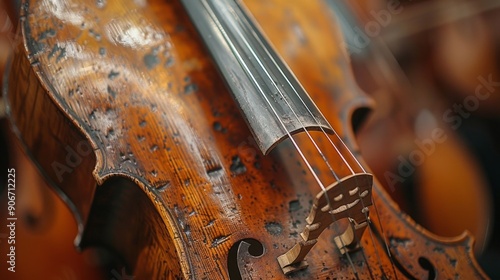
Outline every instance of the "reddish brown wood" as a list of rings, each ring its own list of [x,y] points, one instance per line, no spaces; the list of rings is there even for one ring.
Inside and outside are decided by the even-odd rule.
[[[12,68],[8,98],[11,108],[11,121],[45,174],[73,205],[83,228],[80,246],[104,245],[119,253],[137,279],[228,279],[228,269],[235,266],[237,259],[228,252],[239,240],[253,238],[262,243],[265,249],[262,257],[246,259],[242,268],[245,276],[257,279],[285,279],[276,258],[294,245],[303,226],[312,198],[320,191],[290,144],[284,143],[267,157],[259,155],[248,130],[182,7],[177,1],[82,1],[28,1],[24,8],[22,23],[26,47],[19,49]],[[358,153],[350,127],[354,111],[371,103],[358,89],[351,75],[349,64],[339,46],[340,38],[330,14],[320,1],[296,1],[274,0],[247,3],[268,36],[340,135],[348,142],[354,154]],[[384,246],[366,233],[360,242],[364,249],[351,255],[360,279],[381,278],[384,272],[389,279],[404,278],[406,272],[421,280],[429,273],[419,265],[419,257],[427,258],[435,267],[440,278],[486,278],[473,259],[471,251],[472,239],[466,235],[451,240],[429,235],[403,214],[377,184],[373,193],[379,216],[372,208],[371,217],[379,231],[381,223],[393,254],[402,267],[394,267],[384,252]],[[354,273],[326,233],[307,258],[310,265],[306,270],[292,275],[293,279],[354,278]],[[64,172],[54,167],[54,162],[65,163],[69,148],[77,151],[79,146],[91,145],[94,150]],[[299,135],[297,139],[306,154],[314,155],[314,147]],[[329,158],[338,158],[323,138],[319,144]],[[344,177],[350,171],[337,159],[332,165]],[[314,164],[322,173],[328,172],[318,160]]]
[[[0,244],[0,262],[7,264],[11,257],[6,254],[11,254],[10,246],[15,245],[15,272],[7,270],[10,264],[0,269],[0,279],[19,280],[39,278],[44,279],[105,279],[110,269],[103,269],[103,263],[96,257],[101,255],[94,249],[79,253],[75,248],[73,242],[77,232],[77,224],[74,216],[60,197],[46,182],[39,172],[37,168],[21,149],[14,135],[9,134],[7,146],[1,146],[7,153],[1,155],[8,155],[9,160],[8,167],[15,169],[16,176],[14,193],[16,198],[15,217],[17,218],[15,232],[15,243],[8,244],[4,235]],[[7,189],[4,189],[0,198],[0,203],[7,206],[8,200]],[[5,220],[9,217],[8,209],[0,209],[0,219]],[[0,126],[7,132],[5,119]]]
[[[421,56],[416,63],[405,70],[397,64],[391,62],[394,58],[381,38],[370,37],[371,45],[361,50],[366,55],[353,55],[352,63],[357,82],[376,102],[377,107],[356,133],[362,156],[374,174],[403,211],[407,212],[420,224],[433,233],[444,236],[456,236],[467,230],[472,233],[476,241],[474,248],[476,256],[480,256],[492,234],[492,198],[491,187],[478,161],[457,133],[456,128],[446,122],[445,111],[453,107],[448,100],[442,98],[440,90],[434,85],[435,81],[429,71],[435,68],[429,65],[429,59]],[[400,12],[390,13],[388,1],[357,2],[344,0],[360,19],[359,25],[365,28],[371,24],[374,11],[391,14],[390,24],[402,30],[409,25],[399,21],[407,15],[415,12],[412,5],[399,5]],[[484,55],[489,52],[482,49],[460,53],[474,53],[474,58],[468,62],[484,65],[482,73],[492,73],[491,64],[496,60],[486,55],[491,63],[484,63]],[[461,79],[451,83],[458,88],[467,88],[459,85],[464,81],[470,83],[465,77],[473,77],[477,87],[479,73],[472,74],[467,71],[477,71],[478,67],[464,66],[452,69],[463,71]],[[426,41],[425,36],[406,37],[399,44],[404,52],[412,52],[407,46],[411,45],[416,49]],[[450,49],[461,44],[455,40],[442,40],[454,34],[433,35],[441,42],[454,42],[448,45]],[[443,141],[433,139],[434,127],[443,130]],[[421,5],[431,11],[433,5],[444,4],[430,1]],[[482,36],[481,44],[474,42],[474,46],[492,47]],[[398,169],[414,168],[402,176]],[[464,55],[456,55],[456,61],[467,60]],[[438,68],[451,65],[441,61]],[[442,11],[451,12],[445,4]],[[455,54],[456,50],[448,51],[447,55]],[[388,26],[380,32],[394,29]],[[446,75],[454,71],[441,71]],[[437,54],[436,58],[448,57]],[[421,201],[416,208],[414,202]],[[474,92],[474,88],[466,91]]]

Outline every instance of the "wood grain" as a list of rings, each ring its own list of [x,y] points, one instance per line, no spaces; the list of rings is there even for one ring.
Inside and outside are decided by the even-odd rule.
[[[98,1],[44,0],[25,2],[22,19],[25,44],[15,57],[8,96],[11,118],[26,146],[52,183],[73,206],[82,228],[80,246],[108,246],[124,258],[131,272],[139,279],[227,279],[234,267],[248,277],[267,279],[285,279],[276,258],[294,245],[319,188],[289,143],[284,143],[268,157],[259,155],[248,130],[182,7],[177,1]],[[354,154],[358,155],[350,124],[357,109],[370,103],[354,83],[345,54],[338,45],[340,37],[332,19],[321,2],[272,0],[247,3],[268,36],[336,130],[347,142]],[[396,268],[384,252],[384,245],[377,237],[374,244],[367,233],[359,241],[364,248],[351,255],[360,279],[406,277],[425,278],[429,272],[419,264],[419,257],[428,259],[441,277],[486,278],[472,258],[470,237],[464,236],[451,240],[430,236],[399,211],[380,187],[375,186],[374,199],[379,215],[371,212],[374,228],[384,233],[400,266]],[[327,233],[308,256],[309,269],[293,274],[292,279],[354,278],[354,272]],[[259,257],[249,257],[240,262],[228,253],[240,240],[255,238],[264,246],[264,254]],[[64,173],[52,166],[54,162],[65,163],[70,148],[76,151],[85,142],[93,151],[72,166]],[[330,159],[339,175],[346,176],[350,171],[320,134],[317,143]],[[312,144],[298,134],[296,139],[321,174],[328,174],[328,169],[320,161]],[[22,78],[27,83],[13,83]]]

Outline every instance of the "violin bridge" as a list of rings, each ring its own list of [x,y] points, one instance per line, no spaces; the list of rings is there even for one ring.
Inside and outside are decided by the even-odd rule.
[[[334,237],[334,241],[337,247],[342,254],[358,249],[361,237],[368,224],[368,206],[372,205],[371,192],[373,178],[371,174],[365,173],[361,173],[348,176],[337,182],[330,185],[323,191],[316,195],[309,215],[306,219],[307,223],[303,231],[300,235],[302,239],[287,252],[279,256],[277,259],[285,275],[306,268],[309,264],[305,261],[305,257],[316,243],[318,238],[322,232],[332,224],[344,219],[348,219],[349,223],[345,230]]]

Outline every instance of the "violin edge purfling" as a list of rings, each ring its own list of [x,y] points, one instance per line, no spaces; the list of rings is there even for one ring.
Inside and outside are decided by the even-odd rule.
[[[48,7],[31,2],[24,27],[29,25],[31,37],[25,38],[27,46],[36,43],[46,45],[37,52],[20,52],[16,55],[36,58],[36,69],[26,63],[16,70],[33,71],[38,83],[52,83],[39,94],[45,94],[43,99],[30,96],[29,101],[9,98],[18,109],[28,104],[38,104],[37,108],[50,101],[58,114],[63,118],[54,131],[57,135],[69,135],[66,131],[73,131],[84,139],[102,142],[94,152],[103,157],[99,166],[89,166],[100,158],[86,158],[85,165],[63,178],[87,178],[89,187],[106,178],[127,177],[142,187],[135,195],[145,194],[150,203],[136,211],[160,217],[155,223],[137,216],[130,217],[135,226],[129,230],[139,232],[135,240],[145,240],[141,246],[128,241],[111,227],[114,223],[90,223],[94,228],[85,230],[107,238],[85,241],[116,242],[110,245],[128,244],[122,251],[136,277],[151,278],[174,276],[195,279],[223,279],[229,277],[230,260],[228,253],[232,245],[247,238],[254,238],[264,246],[264,253],[238,262],[238,270],[244,269],[249,277],[286,279],[275,259],[295,244],[295,221],[306,217],[309,211],[308,202],[318,190],[312,179],[302,174],[304,168],[296,163],[300,158],[290,152],[286,145],[264,157],[257,156],[255,147],[248,145],[249,132],[213,66],[179,4],[153,1],[145,7],[132,6],[132,1],[100,7],[90,1],[84,5],[93,19],[100,18],[99,25],[83,26],[62,21],[57,9],[45,14],[39,11]],[[289,13],[277,13],[273,20],[286,23],[297,19],[309,39],[308,44],[297,43],[289,53],[282,52],[288,64],[320,107],[331,107],[324,118],[351,116],[340,111],[352,109],[352,94],[358,94],[354,88],[343,89],[350,74],[332,63],[313,68],[317,61],[335,61],[343,59],[339,52],[315,52],[318,60],[306,58],[305,53],[317,50],[318,44],[314,37],[331,29],[320,5],[312,5],[306,1],[268,1],[280,11],[288,9]],[[405,251],[430,259],[440,274],[450,276],[455,270],[446,265],[446,253],[459,252],[468,257],[458,263],[468,263],[471,256],[465,249],[426,234],[397,210],[376,186],[373,195],[381,216],[370,215],[377,222],[383,221],[385,232],[396,244],[391,246],[401,263],[415,267],[402,266],[418,279],[427,273]],[[383,255],[379,264],[374,254],[384,246],[378,243],[371,244],[365,233],[361,240],[367,256],[364,260],[358,252],[353,257],[358,269],[355,274],[337,251],[337,245],[325,238],[318,238],[319,249],[308,254],[309,269],[289,275],[295,279],[309,279],[313,276],[376,278],[386,274],[403,278],[400,270],[392,271],[390,259]],[[52,142],[56,152],[49,156],[39,149],[29,125],[46,111],[36,109],[34,117],[26,117],[18,110],[21,131],[29,149],[37,151],[38,160],[44,159],[49,170],[51,159],[64,160],[66,153],[59,143]],[[148,31],[160,29],[156,34],[166,40],[140,48],[130,46],[142,42],[122,40],[113,32],[128,30],[121,20],[126,20],[142,30],[141,22],[147,22]],[[287,40],[289,32],[267,32],[276,28],[266,16],[268,10],[249,7],[271,40]],[[105,181],[94,200],[105,201],[119,195],[124,199],[128,195],[129,184],[109,186]],[[66,193],[78,190],[94,195],[94,191],[75,188],[79,184],[65,180],[60,186]],[[348,129],[346,118],[332,122],[341,137]],[[9,94],[21,91],[32,93],[34,88],[21,88],[10,83]],[[334,103],[331,96],[319,93],[334,89],[333,83],[340,88]],[[466,267],[463,276],[481,276],[481,271]],[[121,223],[119,229],[127,230],[127,217],[110,216]],[[442,243],[445,254],[426,255]],[[104,13],[116,15],[114,20],[105,21]],[[151,225],[143,232],[139,231],[142,222]],[[85,54],[92,54],[93,61],[81,59]],[[67,74],[80,74],[76,83]],[[314,147],[304,144],[304,151],[314,151]],[[76,72],[85,66],[94,71]],[[85,199],[74,194],[71,199],[77,201]],[[313,19],[305,20],[308,13],[317,15]],[[46,136],[38,140],[50,142],[52,137]],[[145,37],[142,43],[150,42],[154,37]],[[102,209],[94,204],[89,211]],[[162,25],[155,23],[154,17],[161,21]],[[284,47],[275,43],[277,50]],[[422,246],[428,240],[432,245]],[[140,73],[133,72],[139,66]]]

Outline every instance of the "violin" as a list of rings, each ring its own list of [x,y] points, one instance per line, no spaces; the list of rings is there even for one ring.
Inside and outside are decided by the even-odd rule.
[[[9,154],[9,160],[5,165],[10,169],[14,169],[23,175],[16,178],[16,214],[15,243],[8,243],[8,239],[2,238],[0,245],[2,256],[2,262],[8,264],[11,258],[6,255],[10,253],[10,246],[15,244],[16,254],[14,272],[9,270],[4,266],[0,273],[0,279],[30,279],[38,276],[47,279],[104,279],[107,274],[103,263],[104,255],[96,248],[79,252],[74,248],[73,241],[77,233],[76,221],[67,206],[45,181],[31,161],[22,151],[12,134],[7,133],[6,146],[2,146]],[[7,212],[1,211],[1,217],[4,221],[9,217]],[[2,203],[7,203],[7,195],[2,195]],[[118,269],[115,273],[121,273]]]
[[[4,117],[3,103],[1,103],[0,118],[0,167],[4,170],[10,170],[9,174],[13,174],[17,171],[19,175],[14,180],[14,190],[8,188],[8,183],[7,173],[1,175],[1,188],[0,203],[7,206],[9,197],[15,196],[15,208],[16,218],[14,239],[9,239],[10,231],[0,230],[0,259],[3,264],[9,264],[0,268],[0,279],[32,279],[36,277],[46,279],[105,279],[104,266],[105,255],[95,249],[79,252],[74,248],[73,241],[77,233],[76,221],[67,206],[41,176],[37,168],[22,150],[14,134],[9,130],[7,121]],[[0,74],[3,74],[5,63],[16,41],[15,26],[17,16],[7,7],[2,6],[15,3],[0,2],[0,24],[3,28],[0,35]],[[7,207],[1,208],[0,213],[1,219],[5,221],[10,217]],[[10,265],[10,257],[12,244],[15,246],[15,266]]]
[[[28,1],[22,5],[20,28],[24,42],[13,57],[4,94],[11,126],[47,180],[72,209],[80,229],[75,242],[80,249],[102,247],[118,256],[125,268],[126,277],[140,279],[329,279],[338,278],[363,279],[488,279],[473,257],[473,239],[467,232],[456,238],[442,238],[427,232],[398,208],[371,173],[361,157],[353,135],[374,103],[356,86],[346,54],[339,45],[340,32],[323,2],[274,0],[241,2],[229,0],[195,1]]]
[[[381,183],[402,210],[406,212],[421,225],[434,233],[444,236],[455,236],[466,229],[472,232],[476,240],[475,252],[477,257],[483,251],[491,234],[492,208],[491,189],[478,161],[460,137],[455,128],[447,122],[445,111],[453,107],[443,97],[439,90],[426,80],[429,75],[427,69],[435,69],[420,60],[408,70],[402,69],[392,51],[382,40],[384,27],[391,31],[391,23],[408,14],[413,14],[412,5],[400,5],[393,11],[384,1],[372,7],[376,1],[364,4],[370,7],[364,7],[354,2],[330,1],[339,18],[349,51],[357,84],[375,100],[378,106],[367,119],[357,133],[356,137],[363,157],[377,178],[382,178]],[[435,142],[432,138],[432,130],[438,127],[443,128],[447,136],[445,142]],[[380,29],[378,36],[369,37],[370,27],[376,24]],[[431,9],[432,4],[423,4],[427,10]],[[473,67],[460,67],[460,69],[476,69]],[[459,215],[462,219],[454,219],[455,215]],[[485,52],[477,50],[473,54]],[[408,25],[400,24],[401,29]]]

